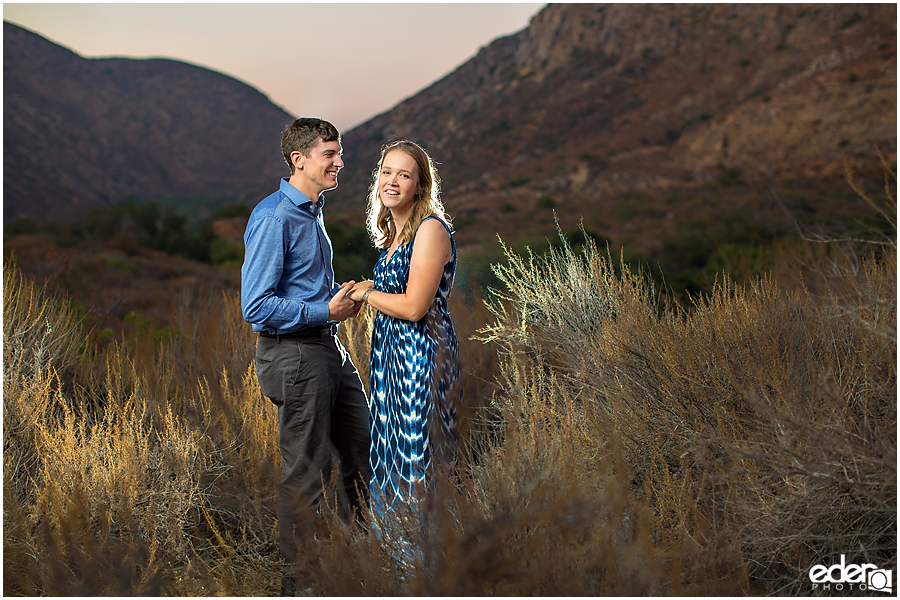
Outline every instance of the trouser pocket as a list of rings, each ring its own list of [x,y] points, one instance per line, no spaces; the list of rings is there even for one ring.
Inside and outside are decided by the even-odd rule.
[[[256,360],[256,370],[261,392],[275,404],[280,405],[285,399],[287,389],[295,383],[301,364],[301,344],[286,342],[279,343],[278,339],[260,337],[257,345]]]

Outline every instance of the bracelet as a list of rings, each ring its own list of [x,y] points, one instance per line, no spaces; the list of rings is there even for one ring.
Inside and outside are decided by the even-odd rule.
[[[367,299],[369,295],[374,289],[374,287],[371,287],[365,291],[362,297],[362,303],[364,304],[368,304]]]

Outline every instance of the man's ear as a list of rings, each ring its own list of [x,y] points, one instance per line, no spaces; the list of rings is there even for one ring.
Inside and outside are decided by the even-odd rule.
[[[301,152],[297,151],[293,151],[290,155],[291,161],[294,166],[296,170],[302,170],[303,166],[303,160],[304,156]]]

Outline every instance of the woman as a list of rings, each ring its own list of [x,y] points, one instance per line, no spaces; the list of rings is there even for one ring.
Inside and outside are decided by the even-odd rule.
[[[371,447],[370,454],[372,504],[378,514],[397,501],[415,502],[416,488],[433,469],[433,463],[451,464],[455,458],[458,363],[458,343],[448,312],[447,303],[455,275],[456,250],[448,221],[439,198],[439,179],[431,157],[418,145],[405,139],[384,146],[369,194],[368,225],[376,246],[384,249],[374,269],[374,281],[359,282],[349,296],[378,310],[372,332],[370,384]]]

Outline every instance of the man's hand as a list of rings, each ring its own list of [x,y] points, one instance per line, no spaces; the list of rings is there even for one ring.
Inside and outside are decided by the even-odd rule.
[[[352,289],[356,281],[351,281],[341,284],[338,291],[329,303],[329,320],[343,321],[352,316],[356,316],[359,310],[359,304],[351,299],[348,294]]]
[[[368,280],[357,283],[348,294],[350,298],[356,302],[362,302],[362,297],[366,290],[374,287],[374,281]]]

